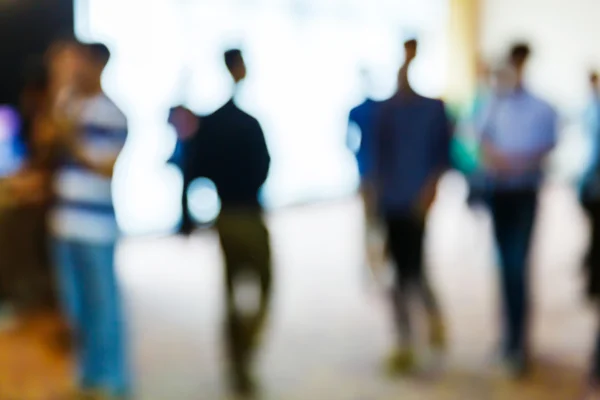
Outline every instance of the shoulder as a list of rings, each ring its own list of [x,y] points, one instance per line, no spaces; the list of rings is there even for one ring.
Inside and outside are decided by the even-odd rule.
[[[81,118],[81,122],[86,125],[91,125],[100,126],[106,128],[123,129],[127,128],[127,119],[125,115],[111,99],[104,94],[99,95],[88,99],[83,100]]]
[[[417,96],[419,102],[422,106],[427,107],[438,110],[442,110],[445,109],[445,104],[443,100],[438,98],[434,98],[422,96]]]
[[[557,118],[558,114],[555,107],[551,103],[532,93],[528,93],[528,101],[531,107],[533,108],[541,115],[548,118]]]

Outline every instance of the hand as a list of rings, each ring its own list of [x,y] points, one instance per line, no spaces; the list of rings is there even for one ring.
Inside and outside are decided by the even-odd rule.
[[[421,191],[418,202],[416,208],[417,213],[421,218],[425,218],[429,210],[433,204],[435,200],[437,192],[438,179],[431,179],[423,188]]]
[[[492,146],[484,144],[483,149],[483,162],[486,168],[501,175],[507,174],[514,171],[514,164],[512,159],[499,152]]]

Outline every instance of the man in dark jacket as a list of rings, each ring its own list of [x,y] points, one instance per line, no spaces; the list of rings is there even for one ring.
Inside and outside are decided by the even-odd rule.
[[[232,98],[223,106],[207,117],[200,118],[197,132],[184,144],[183,157],[184,182],[187,186],[193,179],[201,177],[210,179],[215,185],[221,202],[221,212],[215,223],[225,260],[225,272],[227,319],[226,323],[228,350],[232,364],[232,383],[236,391],[245,394],[253,391],[253,383],[249,373],[253,350],[267,314],[271,290],[271,256],[268,230],[263,221],[262,210],[258,197],[260,190],[267,178],[270,165],[270,156],[261,126],[256,119],[240,109]],[[244,315],[236,301],[236,289],[242,279],[248,277],[257,281],[260,288],[260,297],[251,315]],[[224,52],[224,61],[237,87],[247,74],[241,50],[234,49]]]

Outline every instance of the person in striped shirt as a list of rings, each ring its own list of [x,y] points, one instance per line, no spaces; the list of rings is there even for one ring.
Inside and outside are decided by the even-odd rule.
[[[79,70],[72,98],[65,110],[73,122],[73,128],[64,134],[67,151],[55,175],[55,206],[51,214],[50,227],[53,238],[53,253],[64,310],[69,320],[77,341],[77,364],[80,389],[85,392],[99,393],[107,398],[122,398],[128,395],[130,388],[126,358],[123,320],[115,267],[115,249],[119,231],[112,200],[112,177],[115,164],[127,138],[127,119],[115,104],[104,93],[101,86],[101,75],[110,58],[110,52],[104,44],[79,45],[78,56]]]

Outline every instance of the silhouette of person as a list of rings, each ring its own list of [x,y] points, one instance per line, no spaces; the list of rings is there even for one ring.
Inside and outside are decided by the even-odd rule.
[[[580,191],[581,202],[590,219],[590,242],[584,265],[587,281],[587,295],[595,304],[598,316],[600,312],[598,301],[600,296],[600,171],[599,167],[600,155],[600,87],[597,74],[594,70],[589,77],[591,95],[586,117],[586,132],[590,137],[592,152],[589,164],[584,174]],[[600,330],[598,330],[591,368],[589,385],[590,395],[597,391],[600,387]]]
[[[194,222],[190,212],[188,198],[188,190],[191,183],[196,177],[190,166],[194,158],[188,153],[194,149],[194,142],[199,129],[201,119],[188,109],[181,105],[169,109],[168,123],[174,127],[177,137],[176,146],[172,156],[167,162],[176,166],[180,169],[183,175],[183,185],[181,198],[182,220],[178,230],[180,234],[189,235],[193,230],[194,226]]]
[[[186,164],[191,176],[208,178],[214,182],[221,201],[221,211],[215,223],[225,260],[226,326],[227,348],[231,362],[231,377],[233,388],[242,395],[253,394],[255,387],[251,373],[254,352],[267,315],[270,302],[272,281],[270,240],[268,230],[263,220],[263,211],[258,199],[259,193],[267,178],[270,166],[270,155],[261,126],[255,118],[238,108],[233,98],[211,115],[200,119],[200,128],[196,134],[187,153]],[[224,62],[237,88],[246,76],[246,67],[241,50],[234,49],[224,52]],[[259,288],[259,298],[255,304],[239,304],[240,288],[251,283]]]
[[[128,127],[126,116],[102,90],[101,77],[111,55],[106,45],[98,44],[78,45],[77,55],[79,66],[77,80],[71,96],[56,113],[63,113],[63,117],[71,120],[70,129],[65,128],[62,137],[68,150],[55,175],[56,202],[50,220],[50,228],[54,241],[52,250],[63,307],[77,339],[76,359],[79,376],[79,387],[87,395],[91,392],[120,398],[129,395],[131,391],[124,323],[116,268],[115,251],[120,234],[112,201],[112,179],[116,162],[127,139]]]
[[[379,219],[376,213],[374,186],[372,180],[373,176],[373,135],[377,118],[378,108],[381,102],[375,100],[367,95],[366,99],[349,112],[349,129],[348,146],[355,154],[357,164],[360,177],[360,191],[363,202],[365,223],[365,246],[369,265],[373,273],[378,273],[385,262],[385,253],[383,246],[379,246],[379,239],[381,239]],[[355,127],[360,133],[360,143],[357,148],[353,148],[351,134],[355,132],[351,128]],[[362,70],[361,77],[367,93],[369,81],[369,76],[366,70]]]
[[[381,105],[381,112],[376,131],[375,168],[374,173],[380,210],[387,230],[388,247],[395,265],[396,275],[391,298],[397,327],[398,345],[388,361],[389,372],[407,372],[415,366],[413,327],[409,313],[410,305],[416,298],[424,303],[430,327],[430,343],[435,350],[442,350],[445,345],[445,334],[441,312],[428,280],[424,264],[423,249],[426,216],[435,196],[438,179],[449,168],[451,129],[443,101],[423,97],[414,91],[408,79],[408,72],[417,53],[417,40],[410,40],[405,43],[405,61],[400,69],[398,77],[398,89],[394,96]]]
[[[500,280],[504,314],[504,331],[503,356],[511,372],[519,378],[528,372],[527,330],[529,311],[528,269],[527,261],[537,208],[538,192],[543,179],[542,164],[548,154],[556,146],[557,114],[549,104],[532,94],[524,85],[524,73],[530,50],[527,44],[517,44],[510,50],[509,67],[500,74],[496,97],[491,101],[482,129],[482,160],[489,193],[489,204],[494,224],[494,231],[501,258]]]

